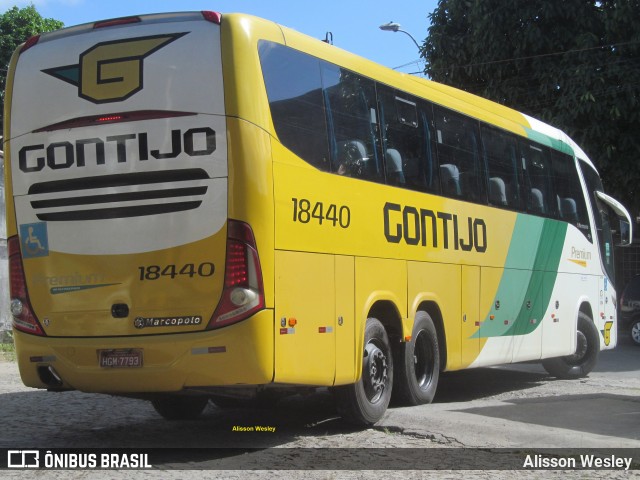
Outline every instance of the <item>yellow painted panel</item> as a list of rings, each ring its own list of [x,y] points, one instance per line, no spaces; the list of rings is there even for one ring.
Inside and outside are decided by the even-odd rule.
[[[273,379],[273,310],[264,310],[244,321],[225,328],[194,334],[159,335],[140,337],[122,337],[72,338],[40,337],[16,331],[14,335],[21,377],[26,386],[45,389],[37,374],[37,366],[42,365],[52,365],[67,385],[83,391],[108,393],[129,392],[177,391],[186,386],[235,385],[250,385],[270,383]],[[124,349],[139,348],[143,350],[143,368],[101,368],[98,364],[97,349]],[[31,357],[39,357],[41,361],[33,362]]]
[[[356,289],[355,293],[356,309],[356,352],[362,353],[364,348],[364,328],[369,312],[375,303],[379,301],[388,301],[395,305],[406,329],[407,307],[407,273],[405,261],[392,260],[376,258],[359,257],[355,259],[356,275]],[[356,359],[356,372],[362,372],[362,355],[358,355]],[[403,337],[411,332],[404,331]]]
[[[275,260],[276,321],[275,330],[275,364],[276,368],[275,381],[281,383],[290,383],[310,385],[333,385],[335,376],[336,321],[335,316],[334,256],[330,255],[313,254],[300,252],[275,251]]]
[[[407,266],[408,276],[408,290],[410,326],[407,331],[412,332],[414,314],[422,302],[432,302],[436,304],[441,313],[445,332],[446,344],[439,347],[446,348],[447,356],[446,370],[454,370],[459,368],[461,355],[461,325],[460,321],[461,315],[461,295],[460,291],[461,281],[461,269],[460,265],[420,262],[408,262]]]
[[[407,269],[405,261],[361,257],[356,259],[356,311],[361,319],[365,319],[371,307],[379,300],[390,300],[396,307],[402,319],[407,318]]]
[[[274,275],[273,257],[270,253],[274,248],[273,237],[274,220],[273,202],[273,182],[271,154],[271,140],[267,133],[252,124],[239,119],[227,118],[228,155],[233,161],[228,161],[229,171],[228,183],[229,195],[228,218],[246,222],[251,226],[256,240],[263,276],[266,307],[273,307],[274,303],[273,291],[274,285],[272,280]]]
[[[517,213],[368,182],[319,171],[299,160],[288,150],[278,143],[272,142],[275,213],[275,249],[316,252],[457,264],[503,266],[506,258]]]
[[[285,43],[280,27],[274,23],[246,15],[230,14],[225,14],[221,27],[222,58],[225,89],[225,109],[228,116],[241,118],[267,129],[273,132],[268,106],[266,92],[261,70],[258,54],[258,42],[262,39],[281,43]]]
[[[225,263],[226,227],[219,232],[203,240],[165,250],[133,254],[111,255],[80,255],[52,252],[44,259],[39,258],[25,259],[23,263],[27,278],[28,289],[35,313],[49,336],[109,336],[178,333],[203,330],[210,320],[222,290]],[[137,328],[135,320],[139,318],[201,317],[196,323],[148,328]],[[127,304],[130,313],[124,318],[114,318],[111,311],[113,304]]]
[[[480,298],[480,267],[472,266],[462,266],[462,286],[461,290],[462,296],[461,361],[461,367],[468,367],[477,357],[480,351],[480,339],[475,335],[479,327],[481,322],[479,306]]]
[[[336,312],[335,316],[337,320],[336,333],[336,370],[335,381],[336,385],[352,383],[356,381],[359,376],[356,370],[356,363],[355,334],[356,330],[355,313],[355,282],[354,278],[355,270],[355,264],[354,257],[335,256],[335,280]]]
[[[11,159],[11,145],[9,140],[11,137],[10,124],[11,126],[11,112],[13,96],[13,90],[16,64],[19,56],[19,50],[15,50],[12,56],[7,73],[4,103],[3,133],[5,141],[3,145],[4,159]],[[17,227],[13,195],[13,186],[11,180],[12,176],[11,169],[11,162],[8,160],[4,162],[4,179],[6,218],[6,236],[9,238],[17,234]]]

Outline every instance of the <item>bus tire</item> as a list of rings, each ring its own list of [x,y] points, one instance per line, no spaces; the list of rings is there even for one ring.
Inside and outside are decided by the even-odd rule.
[[[599,332],[590,317],[580,311],[578,319],[577,344],[576,352],[572,355],[547,359],[542,361],[542,365],[549,374],[562,379],[577,379],[588,375],[596,365],[600,350],[600,343]]]
[[[209,401],[209,397],[198,396],[164,395],[156,397],[151,400],[152,405],[158,414],[167,420],[192,420],[197,418],[203,412]]]
[[[394,390],[394,400],[402,404],[411,406],[431,403],[435,395],[440,372],[440,355],[437,332],[432,319],[427,312],[419,311],[416,315],[413,328],[411,341],[402,343],[397,352],[396,370]]]
[[[381,419],[389,405],[393,383],[393,361],[392,352],[386,331],[380,321],[374,318],[368,318],[365,328],[363,367],[361,378],[357,383],[335,388],[338,410],[344,419],[351,423],[362,426],[371,426]]]
[[[631,339],[634,345],[639,346],[640,346],[640,318],[635,318],[630,322],[630,326],[629,331]]]

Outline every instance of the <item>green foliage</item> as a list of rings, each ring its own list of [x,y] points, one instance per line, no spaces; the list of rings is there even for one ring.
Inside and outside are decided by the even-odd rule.
[[[433,80],[454,86],[509,106],[552,124],[568,133],[585,151],[599,168],[606,187],[637,213],[640,208],[640,121],[640,0],[564,0],[560,2],[548,0],[440,0],[437,8],[431,15],[432,24],[422,52],[427,62],[426,72]]]
[[[0,361],[15,361],[16,357],[15,346],[13,342],[12,332],[0,332],[3,334],[1,339],[0,346]]]
[[[0,96],[4,104],[4,93],[6,80],[7,68],[14,50],[22,43],[32,36],[40,33],[52,31],[64,27],[63,23],[57,20],[43,18],[37,11],[33,4],[21,9],[15,6],[8,10],[0,16]]]

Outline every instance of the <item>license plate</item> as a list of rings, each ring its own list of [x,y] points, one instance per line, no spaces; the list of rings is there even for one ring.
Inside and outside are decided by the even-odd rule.
[[[112,349],[110,350],[98,350],[99,356],[99,366],[105,368],[138,368],[143,366],[143,353],[142,349]]]

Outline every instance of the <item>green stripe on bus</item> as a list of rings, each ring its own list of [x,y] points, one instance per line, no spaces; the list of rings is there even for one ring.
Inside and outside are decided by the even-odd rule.
[[[575,153],[572,147],[568,144],[560,140],[555,139],[535,130],[529,128],[525,128],[526,132],[528,138],[536,142],[572,156],[575,156]]]
[[[566,223],[553,220],[530,217],[519,215],[516,223],[503,274],[495,297],[492,302],[493,306],[472,338],[484,338],[502,336],[524,335],[532,332],[540,325],[542,316],[548,307],[562,253],[567,227]],[[495,308],[496,302],[506,301],[521,305],[514,322],[491,321],[490,315],[497,315],[499,310]],[[544,289],[545,280],[550,285]]]

